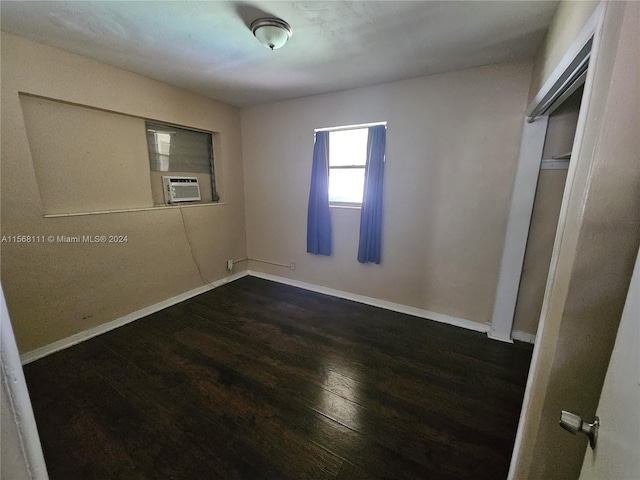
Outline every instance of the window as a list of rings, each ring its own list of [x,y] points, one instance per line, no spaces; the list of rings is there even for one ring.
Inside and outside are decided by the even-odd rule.
[[[354,205],[360,207],[360,231],[357,260],[362,263],[380,263],[381,253],[381,233],[383,202],[383,187],[386,144],[386,122],[339,128],[317,129],[315,134],[307,219],[307,252],[316,255],[331,255],[332,250],[331,205]]]
[[[219,198],[216,191],[213,157],[213,141],[211,133],[147,121],[146,124],[147,140],[154,204],[161,204],[165,202],[162,193],[162,176],[169,172],[179,175],[198,177],[202,196],[203,202],[217,202]]]
[[[344,205],[362,205],[366,160],[366,153],[368,137],[368,128],[356,128],[354,129],[335,130],[329,132],[329,200],[331,204]]]

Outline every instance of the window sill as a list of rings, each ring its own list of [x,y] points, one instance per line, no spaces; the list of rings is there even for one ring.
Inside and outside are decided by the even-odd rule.
[[[49,214],[44,214],[43,217],[46,218],[72,217],[77,216],[102,215],[116,213],[124,213],[144,211],[152,211],[168,209],[201,207],[227,205],[223,202],[208,202],[210,203],[187,204],[165,205],[159,205],[151,207],[143,207],[126,209],[108,210],[100,211],[80,212]]]
[[[361,205],[359,204],[348,204],[330,203],[330,208],[344,209],[351,210],[361,210]]]

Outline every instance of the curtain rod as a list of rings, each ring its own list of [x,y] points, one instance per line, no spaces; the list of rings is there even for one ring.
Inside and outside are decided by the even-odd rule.
[[[388,122],[384,121],[382,122],[377,122],[362,124],[342,126],[330,127],[320,128],[314,129],[314,132],[325,131],[337,131],[348,130],[359,129],[382,125],[386,126]]]

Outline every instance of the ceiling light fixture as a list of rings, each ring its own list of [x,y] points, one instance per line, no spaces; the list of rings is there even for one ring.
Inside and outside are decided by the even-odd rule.
[[[292,30],[288,23],[278,18],[261,18],[251,22],[251,29],[254,35],[258,40],[261,43],[272,50],[274,50],[282,47],[292,35]]]

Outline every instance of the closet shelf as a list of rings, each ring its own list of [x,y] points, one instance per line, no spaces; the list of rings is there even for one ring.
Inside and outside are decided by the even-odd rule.
[[[569,167],[569,159],[564,158],[560,160],[554,157],[550,159],[544,159],[541,161],[540,170],[567,170]]]
[[[572,152],[570,151],[561,155],[553,156],[552,155],[552,159],[557,160],[569,160],[571,156]]]

